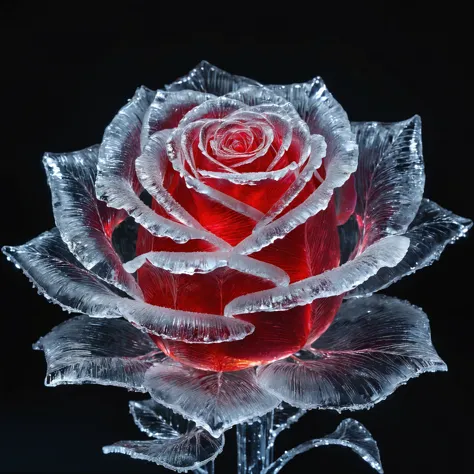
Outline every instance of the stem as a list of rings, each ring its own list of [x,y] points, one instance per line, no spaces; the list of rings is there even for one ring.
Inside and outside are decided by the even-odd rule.
[[[252,424],[241,424],[236,427],[237,439],[237,474],[260,474],[262,470],[270,465],[273,460],[273,449],[267,449],[271,432],[273,425],[273,411],[257,419]]]

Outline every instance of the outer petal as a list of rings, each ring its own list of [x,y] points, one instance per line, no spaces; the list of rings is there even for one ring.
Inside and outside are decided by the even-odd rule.
[[[417,213],[422,198],[425,180],[421,138],[421,120],[417,115],[410,119],[402,122],[386,124],[374,122],[352,124],[359,147],[359,165],[355,175],[355,181],[357,194],[356,217],[359,225],[360,239],[358,252],[384,236],[392,234],[401,234],[405,232]]]
[[[275,408],[281,400],[267,392],[258,385],[253,368],[234,372],[215,372],[203,371],[176,364],[157,364],[147,372],[145,383],[149,392],[156,401],[191,420],[217,437],[234,425],[265,414]]]
[[[46,154],[43,160],[52,194],[54,215],[57,226],[63,240],[76,258],[88,269],[104,280],[115,285],[132,296],[142,297],[142,293],[135,280],[124,270],[120,259],[112,246],[111,238],[113,230],[126,216],[125,212],[106,207],[104,202],[97,200],[94,189],[98,157],[98,146],[71,153],[57,154]]]
[[[342,294],[353,289],[377,273],[379,269],[387,266],[392,267],[398,264],[406,254],[409,244],[409,239],[401,236],[389,236],[368,247],[361,255],[337,268],[330,270],[318,275],[291,284],[287,287],[281,287],[257,292],[239,297],[233,300],[225,307],[224,315],[230,316],[261,311],[280,311],[308,304],[319,298],[325,298]]]
[[[154,363],[164,358],[163,354],[158,350],[150,337],[132,326],[129,322],[124,320],[96,319],[81,315],[68,320],[53,329],[50,333],[43,337],[34,345],[34,349],[44,351],[47,363],[47,373],[45,384],[52,387],[63,384],[97,383],[103,385],[112,385],[124,387],[130,390],[146,391],[143,387],[144,374]]]
[[[222,452],[224,445],[224,436],[222,435],[217,439],[213,437],[203,429],[198,429],[180,416],[150,399],[143,402],[131,402],[130,406],[132,414],[136,423],[143,432],[157,439],[152,441],[122,441],[103,448],[104,454],[117,453],[126,454],[134,458],[153,462],[178,472],[186,472],[190,470],[195,470],[214,459]]]
[[[389,286],[400,279],[422,268],[431,264],[438,259],[447,245],[466,235],[468,230],[472,227],[472,221],[468,219],[458,216],[427,199],[423,199],[417,215],[409,227],[406,236],[410,238],[410,246],[403,260],[393,268],[383,268],[374,276],[351,292],[348,296],[368,296],[373,293]]]
[[[241,76],[233,75],[212,65],[206,61],[201,61],[197,66],[186,75],[165,87],[170,91],[193,90],[212,94],[220,96],[236,90],[247,85],[259,85],[259,83],[251,79]]]
[[[253,332],[254,328],[250,323],[209,314],[204,314],[158,307],[145,303],[118,296],[112,288],[82,267],[69,251],[61,239],[58,230],[54,230],[41,235],[23,246],[15,247],[4,247],[4,252],[30,279],[46,297],[61,305],[65,310],[81,312],[98,317],[123,317],[152,333],[162,337],[190,342],[205,343],[239,340]]]
[[[333,324],[313,345],[311,351],[303,351],[293,358],[271,364],[258,369],[258,380],[261,385],[290,404],[306,408],[358,409],[367,408],[389,396],[396,388],[424,372],[445,371],[447,367],[439,357],[432,345],[427,317],[421,310],[397,299],[377,296],[365,299],[351,300],[343,304]]]

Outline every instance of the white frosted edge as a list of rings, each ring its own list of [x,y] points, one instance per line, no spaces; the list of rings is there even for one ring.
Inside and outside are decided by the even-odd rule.
[[[266,214],[262,220],[258,222],[254,229],[255,232],[262,227],[266,226],[270,222],[286,208],[298,195],[311,178],[315,174],[322,164],[322,159],[326,156],[327,145],[323,136],[319,135],[311,135],[311,150],[309,159],[306,165],[297,178],[290,186],[277,203],[274,204]]]
[[[274,265],[248,257],[226,252],[171,252],[161,251],[159,252],[150,252],[143,254],[124,264],[124,267],[127,272],[132,273],[136,271],[148,261],[156,267],[164,269],[173,273],[182,274],[207,273],[222,267],[228,267],[235,270],[269,280],[280,286],[287,286],[289,283],[289,277],[286,272]]]
[[[355,288],[369,278],[377,273],[380,268],[387,267],[394,267],[404,258],[409,246],[409,238],[402,236],[389,236],[378,241],[370,246],[359,256],[335,269],[329,270],[319,275],[308,278],[292,284],[284,288],[276,288],[257,292],[235,298],[224,308],[224,315],[228,316],[265,311],[276,311],[287,310],[297,306],[302,306],[310,303],[316,299],[340,295]]]

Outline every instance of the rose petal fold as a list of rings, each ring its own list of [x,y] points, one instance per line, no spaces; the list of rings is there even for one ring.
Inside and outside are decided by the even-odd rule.
[[[256,417],[261,416],[275,408],[280,402],[279,398],[270,394],[259,386],[257,382],[254,369],[248,369],[232,372],[216,372],[204,371],[173,363],[157,364],[147,372],[145,384],[152,397],[159,403],[188,419],[194,421],[196,425],[204,428],[216,437],[220,436],[223,432],[235,425]]]
[[[144,374],[152,365],[166,357],[157,348],[149,336],[135,328],[127,321],[120,319],[95,319],[85,315],[81,315],[70,319],[57,326],[34,345],[34,349],[44,351],[47,364],[47,373],[44,385],[51,387],[64,384],[74,384],[93,383],[103,385],[112,385],[142,392],[146,391],[143,387]]]
[[[88,269],[104,280],[133,296],[137,296],[142,299],[143,295],[135,280],[124,271],[121,260],[113,248],[111,240],[113,230],[126,216],[125,212],[107,207],[105,203],[96,199],[94,186],[96,175],[99,147],[95,146],[77,152],[56,154],[47,153],[43,160],[52,194],[53,210],[57,227],[63,240],[76,258]]]
[[[428,319],[420,309],[398,299],[375,295],[369,298],[350,300],[344,303],[331,326],[312,346],[310,350],[302,351],[294,357],[261,367],[257,371],[258,382],[265,388],[292,405],[304,408],[329,408],[339,410],[352,410],[369,408],[388,397],[397,387],[425,372],[446,371],[446,365],[439,357],[431,342]]]
[[[458,216],[427,199],[423,199],[417,214],[415,218],[409,226],[406,235],[410,240],[410,246],[403,260],[396,267],[380,269],[377,274],[352,291],[348,296],[368,296],[375,292],[387,287],[404,277],[413,273],[431,264],[438,259],[447,245],[466,235],[472,224],[471,220]]]
[[[308,304],[316,299],[325,298],[342,294],[353,289],[377,273],[380,268],[387,267],[392,267],[398,264],[406,254],[409,244],[409,238],[401,236],[389,236],[368,247],[364,252],[353,260],[333,269],[318,275],[301,280],[286,287],[282,287],[256,292],[236,298],[225,306],[224,314],[228,316],[265,311],[281,311]]]

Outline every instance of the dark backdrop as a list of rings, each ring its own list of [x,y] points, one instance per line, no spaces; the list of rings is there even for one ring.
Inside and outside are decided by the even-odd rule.
[[[170,15],[157,6],[151,12],[143,8],[154,2],[131,2],[127,8],[108,8],[71,2],[66,12],[43,2],[37,7],[21,2],[5,2],[2,7],[2,139],[2,217],[1,244],[19,245],[54,225],[49,192],[41,163],[42,153],[77,150],[100,141],[105,126],[141,83],[155,89],[183,75],[203,58],[234,73],[250,76],[264,83],[300,82],[319,74],[353,120],[399,121],[418,113],[422,118],[427,179],[426,196],[461,215],[473,218],[472,181],[472,115],[469,39],[465,12],[444,13],[437,27],[429,22],[388,28],[387,15],[369,17],[373,31],[360,24],[344,39],[320,33],[318,25],[327,24],[334,30],[343,30],[336,16],[332,18],[289,8],[277,17],[235,14],[220,19],[197,9],[194,23],[183,20],[184,3]],[[68,316],[39,296],[20,272],[1,258],[2,282],[0,446],[2,472],[166,472],[158,466],[118,455],[101,455],[101,446],[123,439],[143,439],[128,413],[127,401],[141,396],[119,389],[96,386],[45,388],[43,382],[45,366],[42,354],[31,350],[31,344]],[[470,332],[472,267],[471,239],[463,239],[455,246],[450,246],[438,263],[393,286],[388,292],[422,307],[430,317],[434,344],[449,367],[448,373],[427,374],[398,389],[394,395],[371,410],[351,414],[367,426],[377,440],[387,474],[470,472],[467,461],[470,435],[468,414],[473,401],[468,379],[472,378],[472,337]],[[297,459],[282,472],[370,473],[370,468],[348,450],[335,447],[315,450]],[[329,433],[346,416],[335,413],[314,411],[306,416],[285,440],[288,447],[293,443]],[[234,438],[230,434],[224,454],[217,459],[217,473],[234,472]]]

